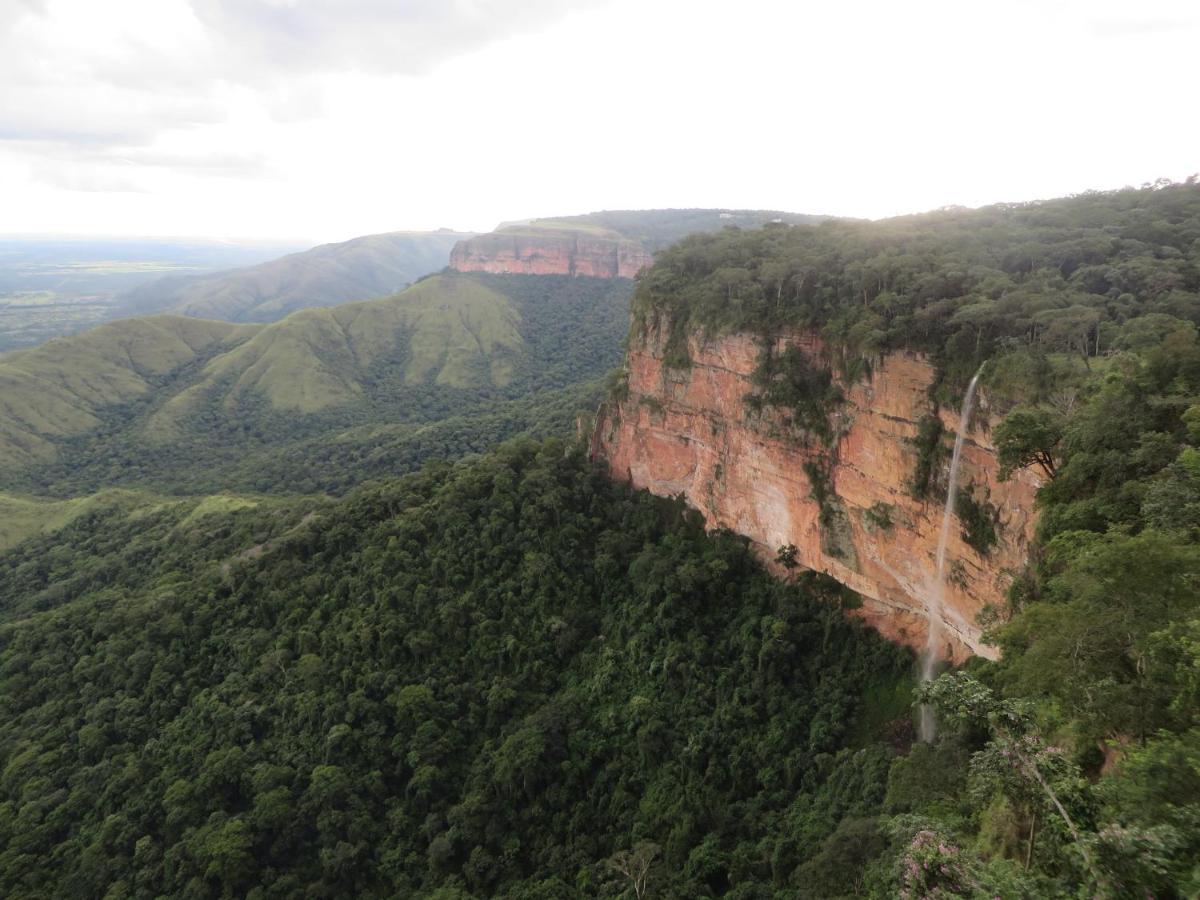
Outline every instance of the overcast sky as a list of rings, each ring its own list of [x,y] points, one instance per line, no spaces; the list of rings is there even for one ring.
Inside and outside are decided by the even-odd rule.
[[[724,206],[876,217],[949,205],[1041,198],[1190,175],[1200,169],[1200,4],[1194,0],[829,0],[508,0],[0,0],[0,232],[267,237],[337,240],[378,231],[448,227],[486,231],[505,219],[621,208]]]

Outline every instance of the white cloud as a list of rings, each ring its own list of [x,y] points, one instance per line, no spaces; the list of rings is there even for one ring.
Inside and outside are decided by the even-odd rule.
[[[522,0],[516,3],[499,0],[408,0],[402,3],[379,0],[193,0],[196,14],[248,67],[272,70],[334,71],[355,70],[419,75],[440,63],[508,35],[539,30],[565,13],[602,5],[603,0]]]
[[[634,206],[751,206],[875,216],[935,207],[1038,197],[1186,175],[1200,168],[1200,124],[1192,114],[1197,12],[1189,0],[1147,0],[1137,6],[1103,0],[773,2],[769,0],[625,0],[565,2],[258,0],[50,0],[4,8],[11,24],[0,35],[0,159],[0,231],[31,230],[279,235],[331,239],[402,227],[490,227],[504,218]]]

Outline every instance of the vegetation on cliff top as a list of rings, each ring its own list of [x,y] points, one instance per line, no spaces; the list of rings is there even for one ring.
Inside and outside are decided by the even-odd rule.
[[[813,227],[776,226],[693,235],[661,253],[640,280],[634,301],[635,329],[643,330],[661,314],[680,332],[747,331],[769,335],[790,327],[817,329],[839,353],[868,357],[896,347],[930,352],[952,383],[965,382],[982,361],[1021,347],[1036,353],[1063,352],[1087,361],[1113,348],[1131,347],[1185,324],[1200,322],[1200,185],[1191,182],[1146,189],[1087,194],[1062,200],[993,206],[975,210],[952,209],[874,222],[830,220]]]
[[[918,747],[893,769],[885,815],[874,821],[885,845],[870,868],[875,895],[1183,897],[1200,894],[1200,702],[1196,677],[1200,658],[1200,186],[1190,183],[972,211],[950,210],[876,223],[831,222],[812,228],[777,228],[691,237],[664,253],[640,281],[634,300],[635,334],[665,323],[665,346],[677,354],[689,334],[749,331],[770,339],[789,328],[814,329],[842,362],[900,348],[929,352],[942,372],[942,393],[964,383],[986,358],[985,399],[1008,417],[994,432],[1004,470],[1031,467],[1048,482],[1039,495],[1040,525],[1028,570],[1018,575],[1006,610],[989,610],[988,625],[1003,654],[1000,663],[973,661],[968,675],[949,678],[926,693],[942,709],[943,733],[934,747]],[[957,512],[965,539],[983,554],[996,538],[997,513],[974,488],[960,492]],[[919,464],[911,489],[920,495],[935,481],[945,450],[939,421],[930,415],[916,436]],[[770,382],[759,402],[773,402]]]
[[[690,209],[658,209],[654,210],[608,210],[573,216],[566,216],[532,220],[527,226],[537,228],[597,229],[616,233],[639,242],[649,250],[657,252],[691,234],[703,232],[717,232],[727,227],[757,228],[770,223],[784,223],[790,225],[814,224],[828,217],[766,210]]]

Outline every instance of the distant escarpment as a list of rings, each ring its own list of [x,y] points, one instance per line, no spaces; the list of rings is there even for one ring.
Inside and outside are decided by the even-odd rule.
[[[458,271],[503,274],[563,275],[605,278],[632,278],[643,268],[651,264],[653,256],[640,243],[603,229],[582,230],[534,227],[516,227],[501,230],[459,242],[451,252],[450,267]]]
[[[936,369],[924,355],[896,350],[878,358],[869,377],[838,374],[819,336],[796,328],[768,342],[744,332],[704,339],[697,333],[688,338],[685,363],[672,345],[670,324],[660,317],[630,341],[626,378],[599,413],[592,441],[593,456],[607,460],[614,475],[661,496],[683,495],[716,528],[727,528],[750,538],[780,575],[795,566],[824,572],[862,595],[864,603],[855,613],[887,636],[917,648],[924,647],[936,581],[936,555],[944,502],[947,446],[962,423],[954,411],[934,408],[929,397]],[[969,427],[960,475],[960,516],[952,522],[944,592],[945,656],[960,660],[971,654],[994,655],[981,641],[980,612],[1001,608],[1007,587],[1024,567],[1035,524],[1034,499],[1040,480],[1028,469],[1001,483],[990,427],[996,422],[984,395]],[[776,375],[773,388],[763,385],[764,359]],[[777,388],[781,380],[799,389],[784,397]],[[915,489],[923,467],[930,489]]]

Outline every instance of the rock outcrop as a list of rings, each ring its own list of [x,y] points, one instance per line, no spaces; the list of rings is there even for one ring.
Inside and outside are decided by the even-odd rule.
[[[461,272],[584,276],[604,278],[631,278],[652,262],[651,254],[639,243],[611,232],[556,229],[514,228],[501,230],[459,242],[451,252],[450,267]]]
[[[769,406],[756,413],[744,398],[757,392],[752,379],[762,348],[759,339],[743,334],[689,342],[690,367],[676,370],[664,364],[666,328],[659,322],[631,344],[627,360],[627,389],[601,407],[592,440],[593,455],[607,460],[614,475],[659,495],[682,495],[715,527],[726,527],[750,538],[770,566],[785,574],[775,555],[782,546],[794,545],[798,565],[826,573],[861,594],[865,602],[855,613],[888,637],[919,649],[924,648],[944,498],[944,483],[925,500],[914,499],[909,487],[918,454],[914,440],[920,419],[934,412],[928,393],[935,374],[930,362],[916,353],[892,353],[875,362],[871,377],[841,385],[845,399],[830,415],[834,437],[825,442],[791,424],[786,414]],[[995,513],[996,543],[982,554],[966,543],[956,521],[949,545],[944,610],[945,655],[959,661],[971,654],[993,655],[995,649],[981,643],[978,615],[988,605],[1000,607],[1013,576],[1023,568],[1035,525],[1034,500],[1040,481],[1028,470],[1001,484],[990,429],[996,420],[983,393],[964,447],[960,484]],[[813,335],[799,332],[780,338],[776,351],[793,344],[819,364],[828,365],[824,346]],[[955,410],[938,410],[949,442],[960,426]],[[815,489],[810,474],[825,482]]]

